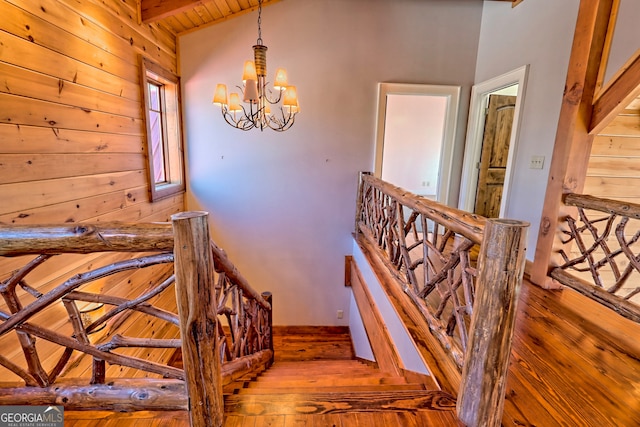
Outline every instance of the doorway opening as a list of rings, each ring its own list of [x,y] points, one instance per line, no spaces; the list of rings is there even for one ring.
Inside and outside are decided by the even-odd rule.
[[[460,91],[460,86],[452,86],[388,83],[378,83],[378,117],[376,135],[375,176],[419,195],[433,199],[445,204],[449,203],[449,186]]]
[[[523,105],[528,68],[527,65],[513,71],[473,86],[463,165],[459,203],[459,208],[488,217],[508,217],[508,203],[513,164],[517,150],[519,123]]]

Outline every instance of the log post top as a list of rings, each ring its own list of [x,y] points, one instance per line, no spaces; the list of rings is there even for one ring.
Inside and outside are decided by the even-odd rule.
[[[512,219],[506,218],[488,218],[486,222],[491,222],[495,225],[504,228],[526,228],[530,226],[530,223],[526,221]]]
[[[0,225],[0,256],[11,256],[33,254],[84,253],[113,251],[128,252],[146,252],[173,251],[173,232],[170,223],[130,223],[106,222],[98,224],[40,225]]]

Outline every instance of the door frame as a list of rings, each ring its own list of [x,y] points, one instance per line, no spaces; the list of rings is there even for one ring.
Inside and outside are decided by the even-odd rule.
[[[387,96],[391,94],[398,95],[429,96],[444,97],[447,101],[445,116],[443,120],[443,137],[439,163],[439,177],[437,191],[437,201],[444,204],[455,203],[455,200],[450,200],[449,189],[451,178],[456,128],[461,87],[459,86],[399,83],[378,83],[378,96],[375,155],[374,162],[374,176],[381,178],[383,159]]]
[[[512,176],[512,169],[517,150],[518,137],[520,125],[520,119],[524,104],[529,64],[473,86],[471,94],[469,115],[465,147],[458,208],[470,212],[474,211],[478,177],[478,170],[477,165],[480,160],[484,130],[485,110],[489,96],[493,93],[513,85],[518,84],[517,96],[510,139],[509,149],[503,191],[501,200],[500,217],[508,217],[508,202]]]

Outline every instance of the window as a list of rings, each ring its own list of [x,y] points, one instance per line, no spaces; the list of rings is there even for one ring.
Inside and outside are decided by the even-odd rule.
[[[141,58],[142,82],[144,97],[147,149],[150,193],[151,202],[156,201],[184,191],[185,185],[183,158],[179,77],[147,59]]]

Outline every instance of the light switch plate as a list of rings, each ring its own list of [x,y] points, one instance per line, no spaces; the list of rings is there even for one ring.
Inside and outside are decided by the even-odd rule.
[[[530,169],[543,169],[545,157],[543,156],[532,156],[530,162]]]

